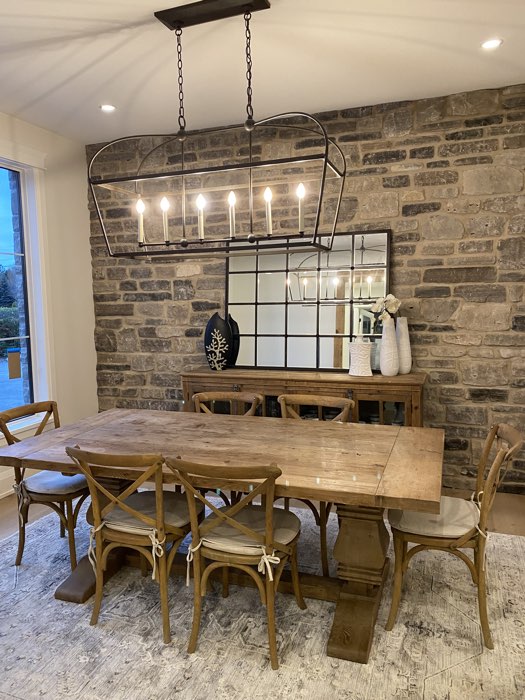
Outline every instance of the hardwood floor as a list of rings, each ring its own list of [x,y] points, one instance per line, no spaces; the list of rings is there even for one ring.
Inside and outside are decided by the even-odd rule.
[[[525,536],[525,495],[498,493],[495,500],[490,522],[490,529],[495,532]],[[6,538],[17,531],[17,512],[15,496],[12,494],[0,500],[0,540]],[[38,504],[31,506],[28,519],[32,522],[51,512],[49,508]]]

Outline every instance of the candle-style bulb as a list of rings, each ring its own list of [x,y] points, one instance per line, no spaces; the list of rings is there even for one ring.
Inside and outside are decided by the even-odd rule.
[[[143,214],[145,210],[145,205],[141,197],[139,197],[136,202],[135,207],[138,214],[138,244],[144,244],[145,240]]]
[[[169,243],[168,218],[168,211],[170,207],[170,203],[168,199],[164,196],[161,200],[160,205],[162,212],[163,234],[164,242]]]
[[[199,240],[204,240],[204,209],[206,205],[206,200],[202,194],[199,194],[196,200],[196,204],[198,211],[198,236]]]
[[[303,182],[299,184],[296,190],[296,194],[298,198],[298,205],[299,209],[298,214],[298,225],[299,233],[304,233],[305,226],[304,221],[304,200],[306,192]]]
[[[232,240],[235,236],[235,211],[236,197],[234,192],[231,190],[228,196],[229,212],[229,229],[230,237]]]
[[[272,234],[272,211],[271,207],[272,195],[273,197],[270,187],[267,187],[264,191],[263,196],[266,203],[266,217],[267,235],[269,238]]]

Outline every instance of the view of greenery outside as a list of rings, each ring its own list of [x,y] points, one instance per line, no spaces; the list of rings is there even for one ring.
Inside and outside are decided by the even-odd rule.
[[[25,290],[25,262],[20,202],[20,177],[17,171],[0,166],[0,411],[32,401],[32,385]],[[20,369],[18,372],[18,360],[20,360]]]

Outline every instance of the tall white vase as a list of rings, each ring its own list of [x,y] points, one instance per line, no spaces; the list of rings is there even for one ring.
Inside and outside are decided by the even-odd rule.
[[[398,350],[399,364],[399,374],[406,374],[411,371],[412,363],[412,359],[407,320],[407,317],[398,317],[396,323],[396,333]]]
[[[395,326],[393,318],[388,318],[383,321],[383,325],[380,355],[380,368],[382,376],[394,376],[398,374],[399,370],[399,361]]]

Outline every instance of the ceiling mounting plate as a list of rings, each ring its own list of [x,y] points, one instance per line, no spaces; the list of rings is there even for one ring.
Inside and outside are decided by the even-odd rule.
[[[155,12],[154,16],[171,30],[210,22],[234,16],[242,15],[246,12],[253,12],[270,8],[270,0],[200,0],[202,1]]]

